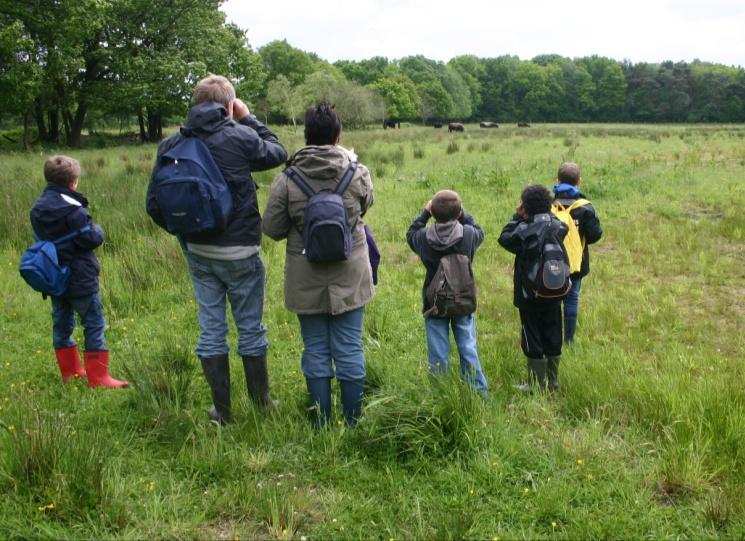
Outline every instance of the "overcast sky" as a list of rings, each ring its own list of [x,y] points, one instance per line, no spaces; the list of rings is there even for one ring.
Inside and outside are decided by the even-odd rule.
[[[556,53],[570,58],[595,54],[619,60],[628,59],[633,62],[690,61],[696,59],[729,65],[745,66],[745,0],[447,0],[273,0],[258,2],[246,0],[229,0],[221,6],[229,20],[246,29],[252,46],[256,49],[273,40],[286,38],[290,44],[332,62],[341,59],[358,60],[378,55],[393,59],[416,54],[443,61],[462,54],[490,57],[511,54],[526,60],[540,54]]]

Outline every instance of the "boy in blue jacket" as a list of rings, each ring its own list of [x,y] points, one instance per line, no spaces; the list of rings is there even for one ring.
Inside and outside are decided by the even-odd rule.
[[[411,224],[407,233],[407,241],[410,247],[420,258],[426,269],[426,274],[423,286],[423,312],[427,312],[432,307],[426,296],[426,290],[436,273],[441,259],[446,255],[454,253],[466,255],[472,263],[476,251],[484,239],[484,231],[463,208],[459,194],[450,190],[440,190],[428,203],[423,211]],[[451,326],[460,358],[460,370],[463,377],[480,395],[487,395],[488,384],[481,367],[477,349],[475,313],[469,315],[449,317],[425,317],[425,328],[427,341],[429,366],[432,373],[446,373],[448,369],[450,345],[450,328]],[[430,218],[435,218],[435,223],[427,227]]]
[[[579,311],[579,302],[582,279],[590,273],[590,262],[589,245],[597,242],[602,237],[602,228],[598,217],[592,204],[587,201],[579,188],[582,181],[579,166],[575,163],[567,162],[560,165],[557,175],[556,183],[553,188],[554,196],[554,204],[560,203],[565,207],[575,207],[570,212],[571,217],[574,221],[584,246],[580,271],[571,274],[572,288],[569,295],[563,302],[564,328],[564,343],[569,346],[573,344]]]
[[[52,296],[53,345],[63,381],[67,381],[70,377],[88,377],[88,387],[127,387],[129,382],[113,379],[108,373],[109,355],[104,338],[105,323],[99,293],[98,278],[100,267],[93,250],[104,242],[104,233],[100,226],[94,223],[87,211],[88,201],[83,195],[76,191],[80,177],[80,166],[78,160],[62,155],[55,155],[45,160],[44,172],[47,185],[30,212],[31,223],[35,234],[41,240],[55,240],[90,225],[90,229],[56,246],[59,264],[70,268],[70,278],[67,291],[60,297]],[[75,326],[75,313],[80,317],[84,330],[85,348],[84,355],[85,369],[81,366],[77,346],[72,336]]]

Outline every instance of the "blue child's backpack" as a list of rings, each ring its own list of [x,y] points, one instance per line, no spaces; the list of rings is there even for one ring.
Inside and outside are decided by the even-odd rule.
[[[160,156],[157,170],[154,175],[156,200],[169,232],[176,235],[189,235],[219,231],[225,228],[232,208],[232,198],[228,185],[205,143],[196,137],[185,137],[171,149],[165,152]]]
[[[19,267],[19,271],[24,280],[35,290],[40,292],[45,296],[61,296],[66,291],[70,276],[70,269],[66,266],[60,266],[58,260],[56,246],[70,240],[79,235],[90,231],[90,225],[54,240],[41,240],[34,236],[38,240],[23,253]]]
[[[284,172],[303,192],[309,198],[304,213],[302,233],[305,257],[311,262],[332,262],[343,261],[349,258],[352,246],[351,231],[345,206],[342,195],[348,187],[357,168],[357,162],[351,162],[344,174],[336,189],[332,192],[315,192],[293,166],[287,167]]]

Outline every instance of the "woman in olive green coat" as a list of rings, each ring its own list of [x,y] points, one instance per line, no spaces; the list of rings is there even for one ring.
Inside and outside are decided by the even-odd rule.
[[[285,271],[285,303],[288,309],[298,315],[304,343],[302,366],[308,388],[314,426],[323,426],[331,415],[331,378],[336,377],[340,383],[345,420],[348,426],[353,426],[360,414],[365,374],[365,362],[361,334],[365,306],[374,296],[374,288],[366,237],[362,218],[373,202],[373,188],[368,168],[359,164],[348,187],[342,195],[351,231],[352,249],[347,260],[330,263],[309,262],[304,253],[302,234],[304,212],[309,197],[283,172],[274,179],[263,218],[263,233],[275,240],[287,239]],[[305,146],[288,160],[315,192],[335,190],[350,163],[357,160],[354,153],[338,145],[341,128],[341,122],[336,112],[327,104],[309,108],[305,116]]]

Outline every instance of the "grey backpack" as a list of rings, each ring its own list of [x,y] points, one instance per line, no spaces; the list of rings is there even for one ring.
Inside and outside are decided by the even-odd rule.
[[[468,255],[454,253],[446,255],[441,258],[436,272],[426,291],[426,297],[431,306],[424,314],[425,317],[453,317],[469,315],[476,311],[477,303],[477,297],[476,286],[470,262]]]

